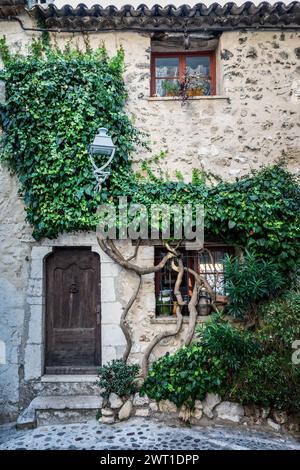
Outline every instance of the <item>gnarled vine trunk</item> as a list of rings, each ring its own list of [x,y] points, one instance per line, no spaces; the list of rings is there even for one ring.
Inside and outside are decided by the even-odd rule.
[[[156,266],[141,267],[131,262],[137,255],[139,247],[139,243],[137,244],[133,255],[126,260],[123,255],[112,240],[103,240],[98,237],[98,242],[100,247],[109,257],[123,268],[135,273],[137,276],[138,282],[129,300],[124,308],[121,316],[120,325],[126,340],[126,347],[123,356],[123,360],[127,361],[131,351],[132,345],[131,333],[127,321],[127,316],[139,293],[141,285],[142,276],[148,274],[158,272],[164,268],[169,260],[171,263],[171,269],[177,272],[177,276],[174,288],[174,294],[177,303],[176,310],[176,324],[175,329],[161,331],[152,339],[144,353],[142,361],[142,372],[144,376],[147,374],[149,366],[149,359],[153,350],[163,339],[177,335],[181,331],[183,320],[182,313],[182,309],[186,304],[183,300],[181,292],[181,286],[185,270],[194,277],[194,286],[192,295],[188,305],[188,309],[190,314],[188,327],[184,341],[184,345],[189,345],[193,339],[197,318],[197,311],[198,295],[199,289],[204,288],[210,295],[212,299],[211,305],[214,310],[216,310],[215,300],[218,300],[213,289],[205,278],[192,269],[183,265],[181,254],[178,248],[180,243],[175,247],[170,246],[167,242],[164,243],[167,253]]]

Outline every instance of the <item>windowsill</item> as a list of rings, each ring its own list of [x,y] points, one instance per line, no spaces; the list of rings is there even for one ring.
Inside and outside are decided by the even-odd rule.
[[[168,316],[164,317],[152,317],[150,321],[151,323],[152,324],[176,324],[177,321],[176,316]],[[209,315],[205,316],[198,316],[197,319],[197,323],[202,323],[208,321],[211,316],[212,315]],[[189,317],[187,316],[185,317],[183,317],[183,323],[189,323]]]
[[[186,100],[188,101],[203,100],[225,100],[229,101],[230,99],[229,97],[220,95],[216,95],[212,96],[199,96],[190,97]],[[155,97],[148,97],[147,100],[150,101],[182,101],[182,98],[177,96],[172,97],[174,96],[162,97],[159,96]]]

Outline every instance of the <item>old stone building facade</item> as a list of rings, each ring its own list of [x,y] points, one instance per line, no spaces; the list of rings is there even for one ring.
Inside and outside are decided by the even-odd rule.
[[[198,6],[194,8],[107,8],[65,7],[58,9],[51,5],[43,9],[37,6],[28,11],[24,1],[0,0],[0,32],[5,36],[10,47],[24,51],[34,35],[39,35],[37,19],[41,19],[61,46],[71,38],[74,44],[83,44],[81,29],[87,29],[93,48],[103,41],[112,55],[121,44],[124,48],[126,65],[125,80],[128,91],[127,111],[137,127],[151,136],[151,151],[135,154],[134,161],[137,166],[140,160],[165,151],[166,155],[161,164],[173,177],[178,169],[189,182],[192,168],[201,168],[223,178],[233,179],[261,166],[275,161],[284,154],[292,171],[299,172],[300,154],[299,112],[300,94],[300,5],[297,1],[287,6],[283,4],[239,7]],[[121,313],[137,282],[134,274],[124,271],[100,250],[94,233],[63,234],[55,240],[45,239],[37,243],[31,236],[32,229],[25,221],[24,205],[18,194],[18,180],[2,165],[0,171],[0,338],[2,346],[0,369],[0,386],[1,420],[14,419],[36,395],[95,394],[94,374],[69,374],[45,373],[45,351],[47,314],[46,270],[56,247],[83,248],[95,254],[100,267],[101,323],[101,363],[121,357],[125,346],[125,339],[119,325]],[[213,94],[194,96],[184,103],[177,97],[159,95],[151,90],[151,81],[153,53],[162,58],[186,57],[187,53],[209,52],[215,60],[215,89]],[[129,315],[133,344],[130,360],[138,363],[151,338],[163,327],[172,328],[176,322],[174,316],[157,316],[156,307],[154,274],[143,276],[142,290]],[[182,338],[178,336],[162,342],[154,351],[154,358],[179,346]],[[138,264],[146,266],[154,264],[154,246],[143,246],[139,253]],[[130,242],[122,242],[119,247],[130,256],[134,249]],[[5,100],[5,90],[0,88],[1,100]],[[188,37],[188,50],[183,40]]]

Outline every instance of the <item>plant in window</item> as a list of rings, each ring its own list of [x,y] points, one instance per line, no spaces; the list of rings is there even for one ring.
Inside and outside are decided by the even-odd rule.
[[[180,91],[180,86],[178,82],[176,81],[164,80],[162,83],[163,91],[164,89],[165,96],[178,96]]]
[[[186,74],[184,78],[180,83],[180,95],[183,101],[186,101],[189,97],[198,96],[206,96],[211,94],[211,88],[210,77],[204,76],[205,75],[194,73],[196,74]]]

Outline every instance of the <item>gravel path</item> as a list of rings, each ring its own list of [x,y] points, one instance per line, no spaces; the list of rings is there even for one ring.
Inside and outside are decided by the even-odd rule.
[[[92,421],[82,424],[54,425],[42,426],[32,430],[18,431],[11,425],[0,426],[0,450],[27,449],[73,449],[118,450],[132,449],[153,450],[216,450],[224,449],[231,450],[251,449],[264,450],[278,450],[291,449],[300,450],[300,443],[291,437],[253,430],[245,429],[240,429],[223,426],[195,427],[179,427],[171,425],[167,425],[157,421],[151,421],[141,418],[134,418],[129,421],[109,426]]]

